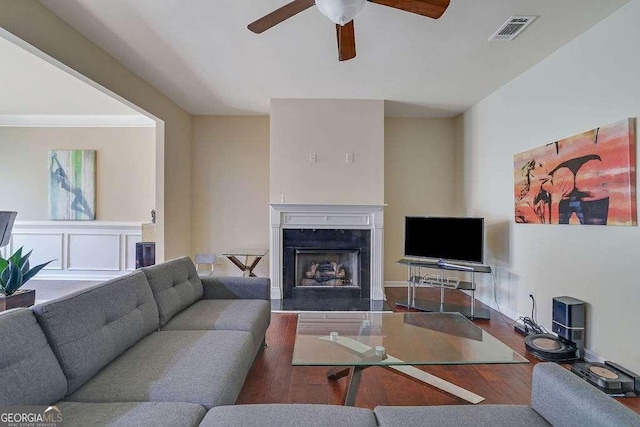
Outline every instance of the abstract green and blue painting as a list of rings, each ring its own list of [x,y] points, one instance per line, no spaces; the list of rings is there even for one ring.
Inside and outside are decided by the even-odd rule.
[[[53,220],[95,220],[95,166],[96,150],[50,150],[49,155],[49,172],[50,176],[49,187],[49,218]]]

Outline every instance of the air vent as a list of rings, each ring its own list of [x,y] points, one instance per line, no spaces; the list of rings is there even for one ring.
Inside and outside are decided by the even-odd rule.
[[[514,39],[518,35],[532,22],[538,17],[536,16],[511,16],[489,39],[489,41],[496,40],[504,40],[509,41]]]

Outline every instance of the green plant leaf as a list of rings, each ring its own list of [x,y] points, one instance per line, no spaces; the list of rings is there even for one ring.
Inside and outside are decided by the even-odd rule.
[[[24,248],[20,247],[9,259],[9,261],[13,261],[15,265],[20,265],[20,261],[22,257],[22,249]]]
[[[30,264],[28,260],[26,260],[26,262],[21,265],[21,270],[23,274],[24,275],[28,273],[30,269]],[[23,260],[25,259],[24,257]]]
[[[29,251],[26,255],[22,256],[23,249],[22,247],[13,254],[7,260],[0,258],[0,291],[8,296],[14,293],[31,278],[54,260],[49,261],[31,268],[29,258],[33,251]]]
[[[10,274],[9,264],[7,264],[7,265],[0,273],[0,282],[2,282],[3,288],[5,287],[9,279],[11,272]]]
[[[22,279],[22,284],[24,284],[25,283],[41,270],[41,269],[45,267],[49,264],[55,260],[51,260],[49,261],[44,263],[33,267],[27,274],[26,273]]]
[[[21,269],[17,264],[10,260],[8,268],[9,272],[8,276],[9,278],[5,283],[5,294],[9,296],[16,292],[23,284],[23,275]]]
[[[19,266],[22,267],[28,260],[30,256],[33,251],[34,250],[30,250],[24,257],[23,256],[20,260]]]

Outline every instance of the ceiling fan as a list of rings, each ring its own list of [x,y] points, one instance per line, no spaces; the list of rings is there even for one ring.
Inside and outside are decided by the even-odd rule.
[[[315,4],[321,12],[336,24],[339,61],[350,60],[356,56],[354,27],[353,18],[360,11],[367,1],[435,19],[440,18],[449,5],[450,0],[295,0],[249,24],[248,29],[255,33],[261,33],[311,7]]]

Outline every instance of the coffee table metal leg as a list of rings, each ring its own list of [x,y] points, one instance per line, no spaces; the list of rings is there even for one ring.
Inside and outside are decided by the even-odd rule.
[[[361,378],[362,372],[366,367],[360,366],[355,366],[350,368],[349,382],[346,389],[343,404],[345,406],[355,406],[355,402]]]
[[[350,368],[352,367],[337,366],[330,369],[327,373],[327,378],[331,380],[337,380],[346,376],[350,374]]]
[[[474,404],[482,402],[485,398],[472,392],[424,371],[413,366],[404,364],[402,360],[396,358],[390,355],[386,355],[388,360],[398,362],[391,365],[381,366],[404,375],[415,380],[422,382]],[[341,345],[357,353],[362,355],[367,351],[371,351],[371,348],[353,339],[346,337],[341,337],[336,343]],[[345,368],[340,367],[329,370],[335,374]],[[361,370],[372,365],[365,365],[357,367]],[[327,341],[330,338],[326,337]],[[359,376],[357,380],[359,383]]]
[[[403,375],[414,380],[425,383],[433,387],[465,400],[473,404],[477,404],[485,400],[485,398],[454,384],[419,369],[413,366],[407,365],[391,365],[383,367],[387,369]]]
[[[346,376],[349,378],[345,391],[343,401],[343,406],[355,406],[357,394],[360,383],[362,372],[365,369],[370,366],[352,366],[348,367],[340,366],[329,369],[327,373],[327,378],[331,380],[337,380]]]

